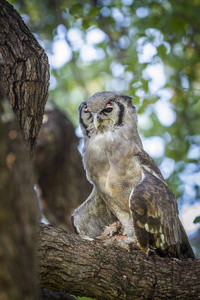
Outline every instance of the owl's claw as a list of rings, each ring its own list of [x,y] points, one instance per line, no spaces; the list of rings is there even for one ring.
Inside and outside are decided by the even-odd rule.
[[[153,249],[149,248],[148,249],[146,254],[146,258],[147,260],[150,256],[155,255],[155,251]]]
[[[172,260],[178,262],[180,260],[178,258],[172,257],[168,252],[168,257]]]
[[[103,239],[100,237],[101,238],[103,243],[108,246],[110,245],[113,246],[120,247],[124,249],[125,249],[130,252],[132,250],[138,250],[139,248],[132,239],[131,239],[124,235],[118,234],[116,234],[110,237],[104,237]]]
[[[127,236],[122,234],[122,226],[120,222],[118,221],[116,222],[115,222],[109,226],[105,228],[106,229],[102,232],[101,236],[97,237],[97,239],[101,239],[106,245],[112,245],[119,246],[129,251],[131,250],[129,249],[134,249],[138,250],[139,248],[135,243],[135,241]]]
[[[106,239],[113,236],[117,234],[120,234],[120,231],[122,227],[121,228],[121,224],[118,220],[117,222],[115,222],[109,226],[106,227],[103,232],[102,232],[100,237],[97,238],[101,239]]]

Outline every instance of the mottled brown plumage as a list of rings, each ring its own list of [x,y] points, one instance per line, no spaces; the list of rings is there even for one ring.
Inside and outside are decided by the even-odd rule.
[[[176,258],[190,257],[194,258],[194,254],[188,240],[187,236],[178,216],[178,210],[176,200],[173,193],[166,183],[159,169],[152,158],[144,151],[137,129],[137,116],[135,108],[130,97],[112,92],[102,92],[94,95],[81,104],[79,109],[80,119],[80,123],[84,136],[83,161],[88,180],[92,183],[94,187],[92,193],[86,201],[73,212],[72,217],[72,222],[77,233],[92,237],[98,237],[106,227],[117,221],[120,221],[120,233],[127,237],[129,241],[137,244],[146,255],[149,250],[153,250],[162,256],[169,255]],[[118,231],[111,226],[112,232]]]

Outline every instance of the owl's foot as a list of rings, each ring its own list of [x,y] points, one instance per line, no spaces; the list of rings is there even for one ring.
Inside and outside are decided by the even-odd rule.
[[[135,243],[135,241],[134,241],[128,237],[124,235],[118,234],[113,235],[113,236],[102,239],[102,241],[104,244],[109,246],[110,245],[123,248],[130,252],[132,250],[139,250],[138,244],[137,246]]]
[[[146,254],[146,259],[147,259],[151,256],[156,254],[155,250],[154,250],[149,247]]]
[[[105,228],[105,229],[100,236],[96,238],[103,240],[104,244],[107,245],[112,245],[119,246],[129,251],[131,250],[129,249],[137,249],[138,251],[139,247],[136,245],[135,240],[134,240],[121,233],[123,232],[121,223],[119,221],[115,222],[109,226]]]
[[[168,257],[172,260],[178,262],[179,262],[179,259],[178,258],[172,257],[168,252]]]
[[[100,237],[97,237],[101,239],[106,239],[113,236],[117,234],[120,234],[121,233],[121,229],[122,227],[120,222],[118,221],[116,222],[115,222],[109,226],[105,228],[103,232],[102,232]]]

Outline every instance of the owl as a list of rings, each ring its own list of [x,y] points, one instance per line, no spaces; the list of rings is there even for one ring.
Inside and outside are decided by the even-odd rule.
[[[79,119],[84,137],[83,158],[83,163],[88,180],[92,183],[93,189],[88,199],[75,209],[71,216],[72,223],[76,232],[83,236],[88,236],[94,238],[100,236],[105,228],[113,224],[120,224],[121,232],[122,236],[126,236],[129,240],[137,244],[142,251],[147,255],[151,250],[161,256],[168,256],[176,258],[195,258],[193,251],[191,247],[185,231],[178,215],[178,209],[175,197],[172,191],[168,186],[154,160],[144,151],[142,143],[137,130],[137,116],[136,109],[132,103],[132,98],[125,95],[106,91],[97,93],[92,96],[82,103],[79,108]]]

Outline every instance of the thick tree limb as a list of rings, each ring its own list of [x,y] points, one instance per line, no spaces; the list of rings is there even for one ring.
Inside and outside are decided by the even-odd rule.
[[[35,38],[31,33],[16,10],[10,4],[4,0],[0,0],[0,299],[14,299],[35,300],[39,298],[37,286],[36,257],[38,214],[37,200],[33,189],[34,183],[32,164],[30,160],[30,152],[32,154],[35,146],[37,137],[42,121],[45,104],[48,96],[49,76],[49,67],[47,57],[44,51]],[[17,118],[18,124],[15,122],[15,118],[8,102],[9,101]],[[28,143],[30,151],[28,151],[24,139]],[[18,128],[20,126],[21,133]]]
[[[139,250],[126,250],[120,247],[108,246],[104,245],[102,241],[96,240],[90,241],[73,234],[70,234],[57,227],[49,226],[42,224],[40,232],[39,252],[38,253],[40,265],[40,283],[41,287],[60,291],[79,296],[83,295],[98,299],[184,299],[200,299],[200,261],[190,259],[183,261],[175,261],[168,258],[161,258],[157,256],[153,256],[148,258]]]
[[[29,30],[16,10],[9,3],[4,0],[0,0],[0,78],[3,90],[7,97],[16,115],[25,139],[29,145],[31,152],[33,152],[36,142],[37,136],[41,126],[44,109],[48,97],[49,77],[49,69],[48,60],[43,48],[39,44],[33,35]]]

